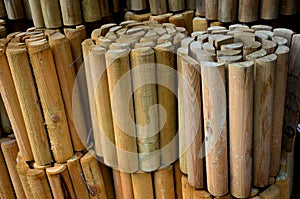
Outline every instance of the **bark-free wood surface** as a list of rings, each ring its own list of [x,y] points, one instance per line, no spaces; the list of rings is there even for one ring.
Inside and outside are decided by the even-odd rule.
[[[151,173],[134,173],[136,174],[131,174],[132,179],[132,183],[133,187],[134,198],[145,198],[154,199],[154,189],[153,184],[152,177]]]
[[[258,19],[259,1],[257,0],[238,0],[238,6],[239,4],[238,11],[238,21],[245,23],[252,22],[256,21]]]
[[[57,28],[61,27],[63,25],[62,22],[61,15],[60,11],[59,0],[40,0],[41,7],[44,21],[46,29],[47,28],[51,28],[49,29]]]
[[[154,172],[154,180],[155,198],[161,199],[163,198],[167,199],[171,199],[175,198],[175,187],[174,180],[173,167],[172,165],[165,168],[161,169],[160,169]]]
[[[60,5],[62,16],[63,24],[66,26],[74,26],[82,23],[82,17],[81,13],[80,0],[60,0]]]

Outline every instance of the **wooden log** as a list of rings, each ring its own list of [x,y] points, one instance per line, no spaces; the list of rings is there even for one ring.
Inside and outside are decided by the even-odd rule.
[[[186,9],[189,10],[195,11],[196,7],[196,1],[194,0],[187,0],[186,3]]]
[[[276,42],[279,47],[279,45],[283,45],[287,46],[287,44],[288,40],[286,38],[278,36],[274,36],[273,38],[272,36],[272,41]]]
[[[79,135],[77,131],[73,117],[72,102],[72,93],[76,77],[75,71],[75,67],[71,67],[73,62],[71,49],[70,45],[68,41],[64,35],[60,33],[53,33],[49,38],[49,43],[53,53],[55,64],[56,69],[61,90],[66,112],[66,115],[68,120],[68,124],[72,141],[73,147],[75,151],[81,151],[85,149],[85,147],[80,139]],[[61,56],[62,53],[65,56]]]
[[[196,10],[195,14],[198,16],[203,17],[205,17],[205,6],[206,0],[196,0]]]
[[[6,52],[12,75],[16,91],[20,102],[20,106],[22,111],[28,136],[31,146],[35,162],[39,165],[43,165],[50,164],[52,160],[49,143],[46,130],[44,126],[44,122],[42,112],[40,106],[37,102],[39,101],[35,85],[35,83],[27,52],[26,48],[18,49],[12,49],[8,48]],[[24,82],[28,82],[25,85]]]
[[[22,3],[23,1],[24,10],[26,18],[26,19],[31,20],[32,20],[32,14],[29,4],[29,0],[23,0]]]
[[[262,46],[260,42],[254,42],[252,43],[251,43],[247,45],[244,46],[243,51],[243,57],[244,59],[248,56],[247,55],[257,52],[261,47]],[[266,52],[267,54],[267,51]]]
[[[182,199],[182,184],[181,179],[183,174],[180,170],[180,168],[179,161],[176,161],[173,166],[174,174],[174,181],[175,185],[173,186],[175,186],[176,196],[177,199]]]
[[[252,149],[253,115],[253,101],[254,79],[254,64],[251,60],[247,62],[234,63],[228,65],[229,91],[229,133],[230,140],[229,144],[230,172],[230,185],[231,189],[230,193],[237,198],[245,198],[250,196],[251,188],[252,164],[252,157],[251,153]]]
[[[195,17],[193,20],[193,32],[200,31],[206,31],[208,27],[208,23],[207,19],[198,17]]]
[[[185,27],[185,23],[184,18],[182,14],[176,14],[174,15],[169,18],[169,22],[173,24],[177,27]]]
[[[168,3],[169,11],[173,12],[177,12],[180,11],[185,10],[185,2],[182,0],[168,0]]]
[[[132,175],[131,173],[134,198],[145,198],[154,199],[154,190],[151,173],[135,173],[133,174]]]
[[[159,109],[159,117],[160,135],[161,165],[166,166],[176,161],[178,157],[178,150],[176,145],[177,141],[176,137],[177,129],[176,125],[177,121],[177,106],[175,94],[176,94],[176,78],[175,69],[176,71],[175,60],[174,47],[171,42],[168,42],[163,44],[157,45],[154,50],[155,50],[156,62],[157,63],[156,70],[156,74],[158,86],[157,87],[158,102],[165,110]]]
[[[95,157],[90,153],[88,153],[82,157],[80,161],[81,163],[82,170],[84,175],[84,178],[86,182],[89,186],[91,190],[89,190],[90,196],[90,198],[101,199],[106,199],[107,197],[103,176],[99,163]]]
[[[208,189],[211,194],[215,196],[222,196],[228,192],[228,176],[227,172],[228,168],[227,157],[227,138],[226,119],[227,115],[226,110],[226,98],[225,69],[225,65],[213,62],[201,62],[202,86],[203,107],[204,123],[205,137],[206,161],[207,183]]]
[[[74,26],[82,23],[82,18],[80,6],[80,1],[78,0],[60,0],[60,5],[62,16],[63,24],[66,26]]]
[[[137,11],[141,11],[146,9],[147,7],[147,5],[146,0],[126,0],[127,8],[130,10]]]
[[[22,186],[23,187],[26,198],[33,198],[33,194],[29,184],[28,181],[27,176],[27,172],[29,169],[29,165],[24,161],[20,152],[19,151],[17,158],[17,162],[16,167]]]
[[[41,7],[44,21],[46,29],[47,28],[48,28],[52,29],[61,27],[63,25],[62,22],[61,15],[60,11],[59,2],[58,0],[40,0]]]
[[[160,169],[154,172],[154,184],[155,194],[155,198],[160,198],[171,199],[175,198],[175,187],[174,180],[173,167],[172,165],[165,168],[161,169]]]
[[[203,199],[212,199],[212,197],[210,193],[204,190],[194,190],[193,193],[193,197],[191,198],[196,199],[200,199],[198,198]]]
[[[113,176],[114,184],[116,199],[123,199],[123,194],[122,183],[120,173],[120,171],[116,169],[113,169]]]
[[[21,19],[25,17],[25,15],[22,4],[22,0],[11,1],[9,0],[4,0],[4,3],[8,19],[12,20],[16,20]]]
[[[147,47],[154,48],[156,45],[157,44],[152,41],[145,41],[147,42],[137,43],[135,44],[134,48],[142,48]],[[129,48],[126,50],[130,50],[130,47],[126,44]]]
[[[221,46],[223,45],[230,44],[234,42],[234,37],[229,35],[221,35],[223,36],[218,36],[214,41],[214,45],[216,49],[216,50],[220,50]]]
[[[155,0],[151,0],[149,1],[151,14],[155,15],[159,15],[164,14],[167,12],[167,1],[165,0],[158,0],[160,1]]]
[[[5,6],[3,1],[0,1],[0,18],[3,18],[7,16]]]
[[[185,26],[184,26],[186,29],[188,33],[189,36],[193,31],[193,22],[194,14],[194,10],[188,10],[186,11],[182,13],[181,13],[184,18],[184,22]]]
[[[160,24],[167,23],[169,21],[169,17],[170,17],[174,14],[168,13],[159,15],[155,16],[150,16],[149,19],[151,21],[156,21]]]
[[[17,155],[19,150],[17,144],[16,140],[8,140],[1,143],[1,147],[3,155],[9,174],[14,190],[15,193],[17,198],[25,198],[25,193],[20,180],[16,167],[17,162],[16,161]]]
[[[130,173],[128,173],[120,171],[120,176],[122,184],[121,189],[122,187],[123,197],[125,199],[134,199],[133,190],[132,177]]]
[[[82,38],[82,41],[86,39],[87,39],[86,30],[86,29],[84,25],[78,25],[77,27],[76,25],[76,30],[79,30]]]
[[[190,186],[188,182],[187,176],[185,175],[183,175],[181,180],[182,186],[182,199],[188,199],[193,198],[193,191],[194,191],[193,187]]]
[[[268,181],[270,174],[271,152],[272,134],[273,128],[272,124],[273,120],[273,110],[275,81],[275,77],[277,57],[274,53],[263,57],[256,60],[256,69],[254,103],[254,115],[253,158],[253,182],[254,186],[261,187],[268,185]]]
[[[85,184],[84,183],[81,179],[82,168],[81,168],[80,164],[80,160],[82,157],[83,156],[82,153],[76,153],[72,158],[67,161],[67,166],[74,190],[76,198],[88,199],[89,198],[89,194]]]
[[[103,0],[98,2],[100,2],[100,8],[101,16],[104,18],[109,16],[110,14],[109,0]]]
[[[217,58],[217,61],[220,63],[224,63],[226,68],[228,68],[228,64],[233,63],[239,62],[243,61],[243,57],[241,55],[238,55],[234,56],[222,56]]]
[[[241,55],[241,52],[243,51],[239,50],[219,50],[221,51],[217,51],[217,57],[228,56],[234,56]]]
[[[154,50],[147,47],[145,48],[133,49],[130,56],[131,60],[132,74],[134,97],[135,111],[135,115],[137,127],[137,142],[139,154],[139,165],[140,169],[147,172],[155,170],[160,167],[159,135],[158,120],[158,113],[157,100],[156,76],[155,57]]]
[[[218,21],[225,23],[231,23],[235,21],[236,21],[237,9],[237,1],[235,0],[229,0],[223,1],[225,0],[219,0],[218,3]]]
[[[268,0],[263,0],[261,1],[260,2],[260,18],[266,20],[268,20],[277,19],[279,14],[280,2],[279,0],[272,1]]]
[[[52,197],[52,195],[50,187],[47,180],[46,174],[44,170],[30,169],[27,172],[27,176],[28,184],[29,184],[32,191],[33,199],[43,198],[47,199],[51,199]]]
[[[292,38],[292,36],[294,33],[292,30],[284,28],[275,28],[273,31],[275,35],[275,36],[279,36],[283,37],[287,39],[287,46],[290,47]]]
[[[58,164],[53,167],[49,168],[46,169],[46,171],[48,179],[53,195],[53,196],[55,199],[62,198],[75,198],[75,194],[74,189],[72,185],[71,179],[68,172],[66,164],[62,164],[60,165]]]
[[[284,116],[285,98],[288,71],[289,57],[289,53],[290,51],[288,47],[284,46],[279,46],[276,51],[277,58],[275,83],[274,98],[274,109],[273,126],[272,139],[271,160],[270,175],[275,177],[278,173],[280,168],[281,152],[282,137],[283,121]]]
[[[296,14],[297,10],[297,0],[282,0],[280,6],[280,14],[283,15],[292,15]]]
[[[47,127],[49,137],[54,158],[56,162],[61,163],[65,162],[72,157],[73,153],[73,149],[68,126],[63,102],[61,94],[58,80],[52,53],[49,44],[44,40],[39,41],[28,43],[29,54],[36,81],[38,91],[43,109],[44,117]]]
[[[280,198],[282,199],[286,199],[290,198],[291,193],[290,192],[290,181],[289,177],[287,173],[283,171],[280,171],[277,177],[276,178],[276,183],[275,183],[277,186],[280,192]]]
[[[238,11],[238,21],[239,21],[243,23],[255,22],[258,18],[259,2],[258,0],[239,0],[238,3],[239,6]]]
[[[280,191],[277,186],[278,185],[272,185],[269,187],[261,193],[259,195],[260,198],[263,199],[272,199],[281,198],[280,195]]]
[[[205,3],[205,18],[208,20],[217,20],[218,18],[218,0],[206,0]]]
[[[113,123],[117,152],[118,162],[118,166],[121,171],[129,172],[133,172],[137,171],[139,167],[138,161],[135,126],[134,121],[134,115],[133,102],[128,95],[132,92],[131,77],[125,74],[130,71],[129,55],[129,51],[126,49],[122,49],[120,50],[108,50],[106,54],[107,74],[111,104]],[[121,78],[125,75],[126,79],[122,80]]]
[[[277,48],[277,43],[273,41],[269,40],[267,40],[263,39],[261,45],[262,43],[262,49],[265,49],[268,55],[269,54],[275,53],[275,51]]]
[[[83,18],[84,22],[94,22],[98,21],[102,19],[102,15],[100,10],[100,2],[97,0],[82,0],[81,2]]]

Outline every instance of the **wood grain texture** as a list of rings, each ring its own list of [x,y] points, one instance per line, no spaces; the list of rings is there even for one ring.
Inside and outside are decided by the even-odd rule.
[[[121,182],[122,182],[122,186],[123,198],[126,199],[126,198],[130,199],[134,199],[133,190],[132,177],[130,173],[122,172],[121,170],[120,174]]]
[[[102,16],[100,6],[100,2],[97,0],[82,0],[81,2],[81,6],[83,17],[84,22],[94,22],[98,21],[102,19]]]
[[[265,199],[280,198],[280,191],[277,186],[278,185],[272,185],[269,187],[261,193],[260,192],[259,196],[261,199]]]
[[[269,184],[268,183],[270,174],[271,152],[272,134],[273,128],[272,124],[273,120],[273,107],[274,99],[275,77],[277,57],[274,53],[263,57],[256,60],[256,69],[254,99],[254,125],[253,148],[253,184],[258,187],[263,187]]]
[[[164,14],[166,13],[168,8],[167,7],[167,0],[149,0],[151,14],[156,15]]]
[[[231,23],[235,21],[236,21],[237,11],[237,0],[218,0],[218,19],[220,22],[227,23]]]
[[[120,171],[116,169],[113,169],[113,178],[115,191],[116,199],[123,199],[123,194],[122,183],[120,173]]]
[[[182,183],[181,179],[183,174],[180,170],[180,165],[178,160],[173,164],[174,176],[174,181],[175,185],[173,186],[175,186],[176,196],[177,199],[182,199]]]
[[[212,197],[210,193],[204,190],[194,190],[193,193],[193,199],[200,199],[198,198],[205,199],[212,199]]]
[[[291,193],[290,192],[290,178],[287,173],[281,170],[280,171],[277,177],[276,176],[276,181],[275,183],[280,191],[280,198],[282,199],[286,199],[290,198]]]
[[[138,11],[144,10],[148,7],[147,6],[146,0],[126,0],[127,7],[129,10]]]
[[[279,36],[283,37],[287,39],[287,46],[290,47],[292,39],[292,37],[294,33],[295,32],[289,29],[283,28],[277,28],[273,29],[273,31],[275,36]]]
[[[46,29],[47,28],[48,28],[52,29],[61,27],[63,25],[62,22],[60,10],[59,4],[59,0],[40,0],[41,7],[44,21]]]
[[[27,0],[29,1],[29,5],[32,12],[32,17],[34,25],[34,26],[40,28],[38,27],[43,27],[45,26],[42,12],[41,5],[39,0]]]
[[[30,169],[27,172],[27,176],[28,184],[29,184],[32,191],[33,199],[45,198],[46,199],[52,199],[52,193],[49,185],[47,179],[46,173],[44,170]]]
[[[206,31],[208,27],[208,23],[207,19],[198,17],[195,17],[193,20],[193,32],[200,31]]]
[[[169,11],[173,12],[180,11],[185,9],[185,4],[184,0],[168,0],[168,3]]]
[[[193,19],[195,15],[194,12],[194,10],[187,10],[187,11],[180,13],[183,15],[184,19],[184,26],[185,24],[184,28],[185,27],[188,34],[189,36],[193,31]]]
[[[181,184],[182,182],[182,199],[188,199],[193,198],[193,191],[194,191],[193,187],[190,186],[188,182],[187,176],[186,175],[182,175]]]
[[[12,20],[16,20],[21,19],[25,17],[25,15],[22,4],[22,0],[10,1],[12,0],[4,0],[4,3],[8,19]]]
[[[82,23],[82,17],[81,12],[80,1],[78,0],[60,0],[60,5],[62,16],[63,24],[66,26],[74,26]]]
[[[251,188],[252,166],[252,146],[253,124],[253,102],[254,80],[254,62],[249,61],[247,62],[243,62],[231,64],[228,65],[228,77],[229,85],[228,83],[229,93],[229,139],[230,137],[229,146],[230,170],[230,180],[231,194],[236,197],[241,198],[245,198],[250,196]]]
[[[218,18],[218,0],[206,0],[205,3],[205,18],[209,20],[217,20]]]
[[[172,165],[165,168],[161,169],[160,169],[154,172],[154,184],[155,194],[155,198],[160,198],[171,199],[175,198],[175,187],[174,180],[173,167]]]
[[[215,196],[222,196],[228,192],[228,176],[227,169],[228,171],[227,148],[227,124],[226,120],[227,116],[226,105],[226,95],[225,72],[225,65],[213,62],[201,62],[202,86],[203,107],[204,125],[205,136],[206,162],[207,183],[208,189],[211,194]]]
[[[30,189],[30,184],[28,182],[27,176],[27,172],[29,169],[29,165],[24,161],[20,152],[19,152],[17,156],[17,162],[16,167],[22,186],[23,187],[26,198],[33,198],[33,194],[31,188]]]
[[[187,0],[185,1],[186,5],[186,9],[189,10],[193,10],[193,12],[196,8],[196,0]]]
[[[264,0],[260,1],[260,18],[263,19],[267,20],[276,19],[278,17],[279,13],[280,4],[280,0],[270,1],[272,0]]]
[[[133,187],[134,198],[145,198],[154,199],[154,190],[151,173],[133,173],[135,174],[131,174],[132,179],[132,183]]]
[[[239,7],[238,12],[238,21],[246,23],[251,22],[253,22],[257,20],[258,19],[259,1],[257,0],[239,0],[238,3]]]

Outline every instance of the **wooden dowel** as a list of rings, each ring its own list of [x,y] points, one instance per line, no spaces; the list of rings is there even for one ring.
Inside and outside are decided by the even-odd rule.
[[[253,22],[257,20],[258,19],[259,1],[257,0],[239,0],[238,3],[239,6],[238,11],[238,21],[242,22],[243,23]]]
[[[77,27],[76,25],[76,30],[79,30],[81,35],[82,41],[86,39],[87,39],[87,35],[85,26],[83,25],[78,25]]]
[[[44,170],[30,169],[27,172],[27,176],[28,184],[29,184],[32,191],[33,199],[45,198],[46,199],[53,199],[50,187],[47,180],[46,174]]]
[[[278,36],[274,36],[273,38],[272,36],[272,41],[276,42],[279,47],[279,45],[283,45],[287,46],[287,44],[288,40],[286,38]]]
[[[106,193],[105,186],[101,169],[98,160],[90,153],[88,153],[82,157],[80,161],[81,163],[82,170],[85,178],[85,180],[90,187],[93,191],[89,193],[91,198],[100,199],[107,199],[107,195]]]
[[[32,14],[29,4],[29,0],[24,0],[22,1],[23,3],[25,13],[26,19],[31,20],[32,20]]]
[[[280,5],[280,0],[274,0],[276,1],[268,0],[263,0],[261,1],[260,2],[260,18],[265,20],[269,20],[278,18]]]
[[[127,8],[130,10],[137,11],[141,11],[146,9],[147,7],[147,5],[146,0],[126,0]]]
[[[146,171],[151,171],[155,170],[160,167],[159,135],[158,122],[158,116],[157,97],[156,76],[155,57],[154,50],[147,47],[145,48],[133,49],[130,56],[131,60],[132,74],[134,97],[135,112],[135,116],[137,127],[137,140],[139,155],[139,165],[141,170]]]
[[[83,18],[84,22],[95,22],[101,20],[102,16],[102,15],[100,7],[100,2],[97,0],[82,0],[81,3]]]
[[[196,15],[201,17],[205,17],[206,10],[205,9],[206,0],[196,0],[196,13],[195,13]]]
[[[170,11],[173,12],[177,12],[185,9],[185,4],[184,0],[168,0],[168,6]]]
[[[231,23],[235,21],[236,21],[237,9],[237,0],[218,0],[218,19],[220,22],[227,23]]]
[[[186,175],[182,175],[181,184],[182,182],[182,199],[189,199],[193,198],[193,191],[194,191],[193,187],[190,186],[188,182],[188,178],[187,180],[188,177]]]
[[[290,47],[292,39],[292,36],[294,33],[292,30],[284,28],[275,28],[273,31],[275,35],[275,36],[279,36],[283,37],[287,39],[287,46]]]
[[[184,27],[185,25],[185,23],[184,18],[182,14],[177,14],[175,15],[174,15],[169,18],[169,22],[173,24],[177,27]]]
[[[206,0],[205,3],[205,18],[208,20],[217,20],[218,18],[218,0]]]
[[[116,199],[123,199],[123,194],[122,183],[120,173],[120,171],[116,169],[113,169],[113,176],[115,191]]]
[[[48,179],[53,195],[53,196],[55,199],[64,198],[75,198],[74,188],[73,188],[70,176],[69,175],[66,164],[62,164],[60,165],[58,164],[53,167],[49,168],[46,169],[46,171]]]
[[[277,57],[274,53],[263,57],[256,60],[256,68],[254,100],[254,125],[253,148],[253,185],[259,187],[263,187],[268,185],[268,181],[270,174],[271,153],[272,133],[273,125],[272,127],[273,117],[273,109],[275,81],[275,77]]]
[[[49,44],[44,40],[32,42],[28,45],[30,59],[31,61],[41,102],[43,110],[45,120],[47,127],[48,133],[50,140],[52,152],[55,160],[59,163],[65,162],[72,157],[73,153],[73,149],[68,126],[63,102],[60,89],[59,84],[52,53]]]
[[[247,56],[248,55],[256,52],[259,51],[259,50],[261,47],[262,46],[260,42],[254,42],[252,43],[251,43],[247,45],[244,46],[243,51],[243,58],[244,60]],[[268,52],[264,49],[266,53]]]
[[[28,0],[29,2],[30,8],[32,12],[32,16],[34,25],[36,27],[43,27],[45,26],[42,12],[41,5],[39,0]]]
[[[111,168],[107,166],[103,163],[100,163],[101,171],[102,173],[105,186],[105,188],[107,196],[108,199],[115,199],[115,192],[113,178],[113,173]]]
[[[219,50],[221,51],[217,51],[217,57],[228,56],[234,56],[241,55],[241,52],[243,51],[239,50]]]
[[[262,43],[262,49],[265,49],[268,55],[269,54],[275,53],[275,51],[277,47],[277,43],[273,41],[269,40],[267,40],[263,39],[261,45]]]
[[[198,198],[203,199],[212,199],[212,197],[210,193],[204,190],[195,190],[194,189],[192,198],[195,199],[200,199]]]
[[[208,27],[208,23],[207,19],[198,17],[195,17],[193,20],[193,32],[200,31],[206,31]]]
[[[19,150],[17,144],[16,140],[9,140],[1,143],[1,147],[3,155],[12,183],[17,198],[25,198],[25,193],[20,180],[16,167],[17,162],[16,161],[17,155]]]
[[[108,17],[110,14],[109,0],[103,0],[98,2],[100,2],[100,9],[101,15],[104,19],[104,17]]]
[[[222,196],[228,192],[228,180],[227,143],[227,124],[226,120],[227,116],[226,109],[226,95],[225,72],[225,65],[213,62],[201,62],[202,86],[203,108],[205,137],[206,143],[205,147],[206,151],[206,161],[207,183],[208,189],[211,194],[215,196]]]
[[[182,14],[184,18],[184,22],[185,26],[184,26],[186,29],[188,33],[189,36],[193,31],[193,20],[195,13],[194,15],[194,10],[188,10],[182,13],[180,14]]]
[[[6,13],[6,11],[5,6],[3,1],[0,1],[0,18],[3,18],[7,16]]]
[[[4,134],[11,134],[12,132],[11,124],[8,117],[7,112],[5,108],[4,103],[1,97],[0,98],[0,112],[1,128],[0,137],[2,132],[2,136]]]
[[[280,14],[283,15],[292,15],[296,14],[297,10],[297,0],[281,0],[280,9]]]
[[[44,126],[44,122],[40,106],[37,102],[39,102],[31,67],[29,63],[29,59],[26,48],[20,49],[12,49],[8,48],[6,53],[7,55],[14,83],[20,104],[23,115],[28,136],[31,146],[35,162],[39,165],[46,165],[51,163],[52,159],[49,143],[46,130]],[[26,84],[23,83],[26,82]]]
[[[182,199],[182,184],[181,179],[183,174],[180,170],[180,168],[179,161],[177,161],[173,164],[174,176],[174,181],[175,185],[173,186],[175,186],[176,196],[177,199]]]
[[[176,71],[174,48],[171,42],[167,42],[156,46],[155,49],[156,62],[157,64],[156,73],[158,84],[157,88],[158,92],[158,103],[164,107],[164,111],[159,110],[159,117],[160,135],[161,165],[169,165],[174,162],[178,156],[178,152],[176,144],[177,143],[176,134],[177,130],[176,126],[177,120],[177,106],[175,94],[176,94],[176,78],[175,69]],[[168,66],[170,68],[164,68]]]
[[[18,154],[16,167],[18,174],[19,177],[26,196],[26,198],[33,198],[33,194],[29,184],[28,181],[27,176],[27,172],[29,169],[29,168],[28,164],[24,161],[20,152]]]
[[[44,21],[46,29],[47,28],[48,28],[52,29],[61,27],[63,25],[62,22],[60,10],[59,4],[59,0],[40,0],[41,7]]]
[[[130,173],[128,173],[120,171],[120,176],[122,184],[122,188],[123,196],[124,199],[134,199],[133,190],[132,177]]]
[[[251,153],[252,149],[253,117],[253,101],[254,79],[254,64],[251,60],[247,62],[243,62],[231,64],[228,65],[229,91],[229,136],[230,140],[229,144],[230,172],[230,185],[231,189],[230,193],[234,196],[240,198],[245,198],[250,196],[251,188],[252,166],[252,157]]]
[[[186,0],[185,4],[186,2],[186,9],[189,10],[195,11],[196,7],[196,0]]]
[[[150,16],[149,19],[151,21],[156,21],[160,24],[167,23],[169,21],[169,17],[170,17],[174,14],[168,13],[159,15],[155,16]]]
[[[277,186],[278,185],[272,185],[269,187],[261,193],[259,195],[260,198],[263,199],[270,199],[281,198],[280,195],[280,191]]]
[[[175,198],[175,188],[173,171],[173,167],[172,165],[166,168],[160,169],[154,172],[154,174],[155,198],[160,198],[171,199]]]
[[[286,172],[282,171],[281,170],[276,178],[276,183],[275,183],[280,191],[280,198],[283,199],[289,199],[291,194],[289,188],[290,190],[289,185],[290,187],[290,181],[289,177]]]
[[[158,0],[160,1],[154,0],[149,0],[151,14],[155,15],[159,15],[164,14],[167,12],[167,0]]]
[[[109,87],[109,92],[111,101],[111,105],[114,130],[118,161],[118,166],[121,171],[129,172],[133,172],[137,171],[139,167],[138,161],[135,126],[134,121],[134,116],[133,101],[129,99],[129,96],[132,92],[131,77],[127,75],[130,70],[129,53],[128,49],[123,49],[119,50],[108,50],[106,54],[107,71],[107,75]],[[125,75],[125,80],[120,79]]]
[[[132,179],[132,183],[133,187],[134,198],[145,198],[154,199],[154,190],[151,173],[133,173],[135,174],[131,174]]]
[[[62,16],[63,24],[66,26],[74,26],[82,23],[82,19],[80,5],[80,1],[78,0],[60,0],[60,5]]]
[[[87,199],[89,198],[89,194],[85,184],[84,183],[81,178],[82,169],[81,168],[80,163],[80,159],[81,159],[83,155],[80,153],[76,153],[72,158],[67,161],[67,165],[71,181],[74,189],[75,195],[78,198]]]
[[[25,16],[22,4],[22,0],[18,0],[14,1],[4,0],[4,2],[8,19],[12,20],[16,20],[24,18]]]

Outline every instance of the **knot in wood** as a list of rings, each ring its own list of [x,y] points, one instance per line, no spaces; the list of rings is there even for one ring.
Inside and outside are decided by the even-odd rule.
[[[59,117],[57,114],[53,114],[51,119],[52,119],[53,122],[58,122],[60,118]]]

